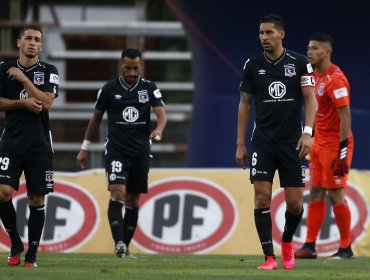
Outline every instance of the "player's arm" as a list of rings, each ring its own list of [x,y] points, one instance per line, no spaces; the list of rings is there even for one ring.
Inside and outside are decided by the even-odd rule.
[[[337,108],[337,112],[340,118],[340,141],[348,140],[350,136],[351,130],[351,119],[350,106],[348,105],[343,107]]]
[[[44,92],[38,89],[33,83],[19,68],[15,67],[11,67],[7,72],[9,76],[12,76],[16,78],[23,85],[26,90],[28,95],[33,98],[35,99],[35,101],[42,105],[42,109],[44,110],[48,110],[51,106],[55,98],[55,94],[50,92]]]
[[[297,145],[297,149],[299,152],[299,157],[302,158],[309,154],[312,143],[312,138],[313,130],[316,108],[315,90],[314,85],[315,85],[313,77],[308,77],[304,77],[301,82],[302,88],[302,92],[304,100],[305,116],[305,124],[303,133],[299,140]]]
[[[93,115],[89,123],[85,133],[84,140],[79,153],[77,156],[77,165],[81,168],[85,168],[85,163],[87,158],[88,152],[88,147],[91,142],[91,140],[93,136],[99,127],[104,114],[104,111],[98,109],[94,109]]]
[[[37,113],[41,111],[42,107],[36,100],[32,99],[17,99],[15,100],[7,98],[5,85],[7,77],[7,70],[6,70],[2,67],[0,67],[0,111],[5,111],[17,109],[27,109],[33,112]],[[0,65],[3,66],[3,62],[1,62]]]
[[[152,108],[156,116],[157,120],[156,128],[151,132],[150,137],[152,139],[159,141],[162,139],[162,135],[167,123],[167,118],[165,108],[162,106],[156,106]]]
[[[340,139],[338,156],[332,163],[332,168],[334,172],[334,175],[341,177],[349,172],[349,168],[347,160],[347,153],[348,141],[350,137],[351,129],[351,118],[350,107],[351,106],[347,105],[342,107],[337,108],[337,112],[339,116],[340,120]]]
[[[238,110],[237,134],[237,141],[236,160],[237,164],[244,169],[246,168],[245,164],[245,160],[249,163],[248,156],[248,152],[245,143],[245,139],[248,126],[250,119],[253,95],[247,93],[240,90],[240,100]]]

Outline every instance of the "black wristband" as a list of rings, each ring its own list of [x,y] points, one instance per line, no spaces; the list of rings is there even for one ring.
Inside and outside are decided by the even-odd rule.
[[[346,139],[341,141],[340,140],[339,151],[339,158],[342,159],[346,158],[347,157],[347,153],[348,139]]]

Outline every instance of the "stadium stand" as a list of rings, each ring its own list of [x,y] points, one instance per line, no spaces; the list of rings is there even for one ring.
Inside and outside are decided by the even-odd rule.
[[[194,85],[191,79],[191,54],[188,49],[184,29],[163,1],[138,0],[134,1],[105,1],[104,5],[86,5],[85,1],[75,1],[72,5],[67,1],[54,1],[55,5],[45,4],[35,1],[33,6],[21,6],[21,1],[7,1],[9,17],[0,17],[0,26],[1,38],[8,38],[0,44],[0,60],[17,57],[18,51],[7,42],[11,42],[24,22],[36,22],[43,26],[45,46],[42,59],[56,65],[60,73],[60,92],[50,113],[53,130],[55,157],[55,170],[64,171],[76,171],[75,157],[80,148],[84,132],[91,115],[98,90],[105,82],[116,77],[121,50],[127,47],[136,47],[142,50],[145,63],[143,73],[146,78],[155,81],[162,91],[166,104],[169,123],[162,142],[153,145],[153,167],[183,167],[187,148],[187,133],[192,111],[191,101]],[[93,168],[102,167],[106,124],[104,120],[99,133],[94,140],[88,167]]]

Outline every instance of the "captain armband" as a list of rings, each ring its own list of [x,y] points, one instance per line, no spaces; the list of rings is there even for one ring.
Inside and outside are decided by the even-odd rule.
[[[315,86],[315,80],[313,76],[311,75],[304,75],[306,76],[301,76],[301,87],[305,87],[308,86],[310,87]]]

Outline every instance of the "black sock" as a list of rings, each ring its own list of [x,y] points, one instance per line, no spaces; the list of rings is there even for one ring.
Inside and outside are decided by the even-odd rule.
[[[23,246],[23,244],[20,238],[17,228],[17,218],[16,213],[12,200],[8,200],[10,201],[0,203],[0,218],[11,240],[12,246]]]
[[[123,202],[119,201],[111,200],[109,201],[108,212],[108,218],[110,225],[112,236],[115,242],[116,245],[118,241],[122,241],[122,226],[123,228],[122,221],[122,212]]]
[[[285,222],[284,231],[282,237],[282,242],[291,242],[293,238],[293,236],[301,220],[303,213],[303,207],[301,211],[298,215],[295,215],[291,213],[286,210],[285,215]]]
[[[125,209],[125,213],[123,221],[123,241],[126,245],[128,247],[135,232],[136,227],[137,225],[139,208],[137,207],[133,207],[135,208],[127,208]]]
[[[41,206],[29,206],[30,213],[28,223],[28,241],[29,247],[27,252],[25,256],[26,261],[35,261],[36,259],[36,253],[38,248],[42,233],[44,225],[45,219],[45,206],[43,205]]]
[[[265,256],[275,256],[274,253],[272,237],[272,224],[271,219],[270,208],[262,208],[258,209],[255,209],[254,212],[255,223],[257,231],[261,244],[263,251]]]

